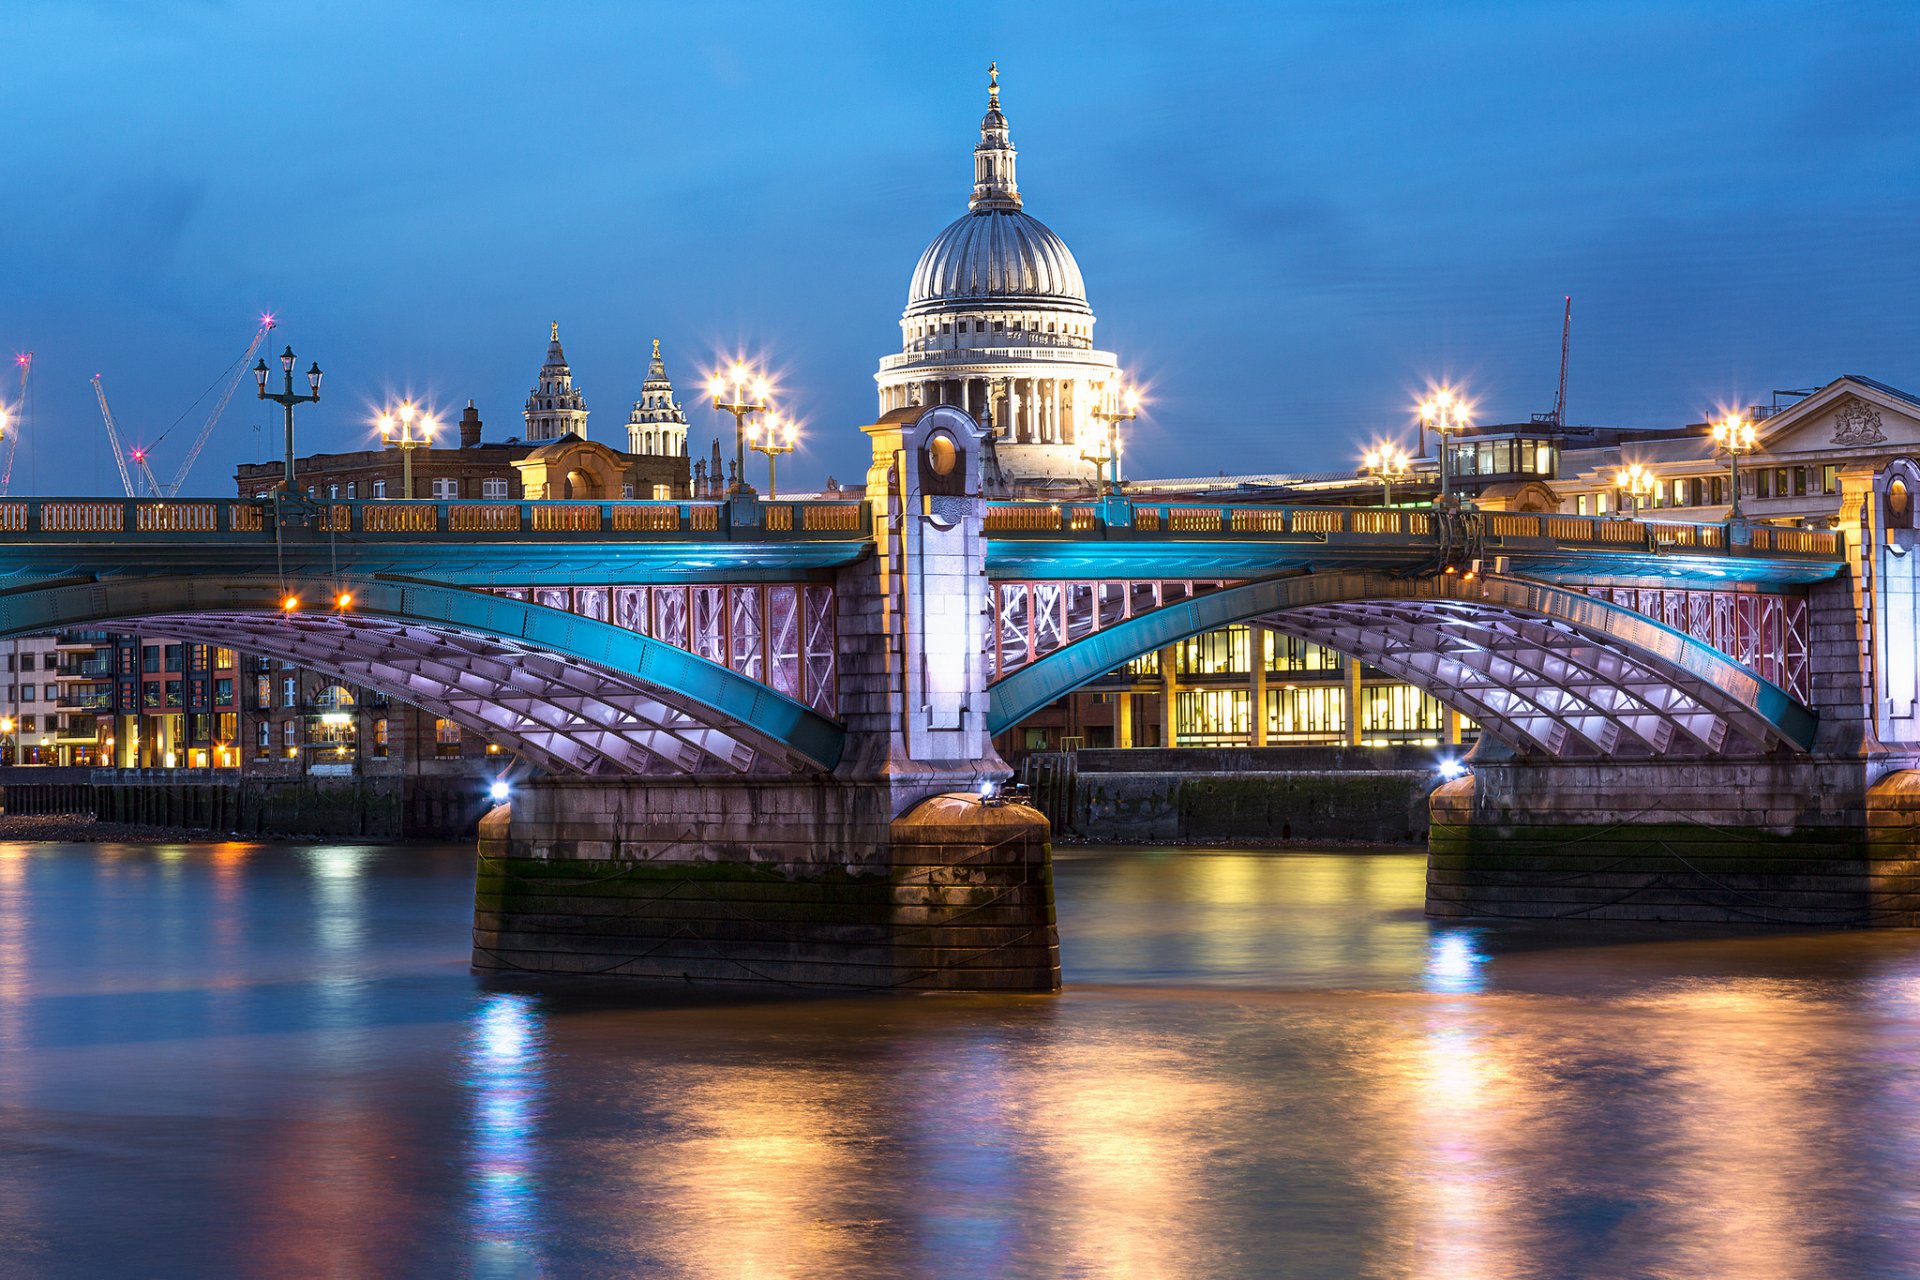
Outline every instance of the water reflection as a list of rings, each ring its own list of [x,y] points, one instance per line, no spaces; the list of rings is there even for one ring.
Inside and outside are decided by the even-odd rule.
[[[540,1237],[539,1130],[544,1082],[544,1032],[537,998],[523,993],[493,993],[478,1000],[466,1040],[464,1082],[470,1098],[469,1168],[471,1217],[475,1244],[472,1274],[484,1278],[533,1276],[541,1273]]]
[[[1486,983],[1481,971],[1488,957],[1480,947],[1473,931],[1459,928],[1436,928],[1430,938],[1425,972],[1426,988],[1433,992],[1458,994],[1482,990]]]

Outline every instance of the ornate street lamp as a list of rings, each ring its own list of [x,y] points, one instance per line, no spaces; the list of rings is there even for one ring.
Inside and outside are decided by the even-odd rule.
[[[1095,441],[1097,447],[1090,449],[1083,448],[1080,454],[1082,459],[1094,465],[1101,496],[1109,498],[1118,496],[1120,485],[1120,463],[1124,447],[1119,432],[1119,423],[1136,420],[1141,402],[1141,396],[1137,389],[1127,387],[1123,379],[1112,399],[1105,395],[1105,383],[1095,385],[1095,392],[1099,398],[1089,414],[1104,426]]]
[[[439,424],[430,413],[421,413],[410,400],[403,400],[397,409],[379,417],[378,426],[383,442],[401,451],[403,472],[402,483],[402,499],[411,500],[413,495],[411,454],[415,449],[430,445],[432,434]]]
[[[1636,462],[1619,471],[1615,479],[1615,486],[1621,493],[1623,506],[1630,499],[1632,503],[1631,514],[1638,516],[1645,498],[1652,495],[1657,487],[1658,481],[1651,471]]]
[[[1740,485],[1738,475],[1738,460],[1740,455],[1755,450],[1758,444],[1757,433],[1754,424],[1739,413],[1729,413],[1712,426],[1711,435],[1716,448],[1726,453],[1730,464],[1730,479],[1732,498],[1729,516],[1731,521],[1737,522],[1743,519],[1740,503]]]
[[[766,412],[771,389],[765,377],[741,361],[734,361],[726,371],[715,373],[708,381],[714,409],[732,414],[735,420],[736,436],[735,473],[727,491],[729,498],[746,492],[744,452],[746,447],[746,418]]]
[[[1448,434],[1467,428],[1470,424],[1471,404],[1449,387],[1442,386],[1417,407],[1422,428],[1435,430],[1439,435],[1441,499],[1443,503],[1450,499],[1451,458],[1448,443]]]
[[[1409,477],[1411,473],[1410,457],[1405,451],[1395,444],[1379,444],[1365,454],[1363,460],[1363,471],[1383,486],[1383,506],[1391,507],[1391,485]]]
[[[797,424],[794,419],[769,411],[761,421],[748,428],[748,447],[766,456],[769,468],[769,480],[768,501],[777,500],[777,457],[793,452],[796,448]],[[760,437],[764,430],[764,442]]]
[[[259,399],[273,401],[282,405],[284,410],[285,454],[284,492],[290,497],[295,494],[294,405],[301,403],[317,403],[323,375],[316,360],[306,374],[310,389],[310,394],[297,394],[293,387],[293,369],[296,357],[289,345],[279,357],[285,379],[282,392],[269,393],[267,389],[269,369],[263,356],[254,368]]]

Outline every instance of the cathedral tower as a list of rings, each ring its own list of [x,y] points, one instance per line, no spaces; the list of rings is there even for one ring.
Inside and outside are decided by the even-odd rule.
[[[651,361],[640,399],[634,403],[627,425],[627,450],[630,454],[681,457],[686,455],[688,424],[683,408],[674,398],[672,385],[665,372],[658,338],[653,340]]]
[[[573,386],[572,376],[558,337],[558,322],[552,325],[546,360],[540,372],[538,384],[528,398],[524,413],[526,424],[526,441],[534,443],[549,442],[570,434],[586,439],[588,412],[581,392]]]

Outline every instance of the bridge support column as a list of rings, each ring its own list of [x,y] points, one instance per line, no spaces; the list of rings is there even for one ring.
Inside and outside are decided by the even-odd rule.
[[[482,824],[474,952],[476,969],[868,989],[1053,990],[1060,985],[1048,824],[1035,809],[983,798],[1010,775],[988,737],[985,650],[987,611],[979,427],[956,407],[897,410],[869,429],[874,459],[867,479],[876,553],[836,577],[840,712],[847,731],[844,755],[831,774],[765,772],[661,779],[543,779],[530,784]]]
[[[1809,589],[1811,705],[1819,719],[1810,753],[1785,749],[1690,759],[1555,760],[1514,755],[1484,731],[1469,774],[1433,792],[1427,914],[1444,917],[1616,919],[1851,927],[1920,925],[1920,721],[1913,657],[1920,635],[1920,592],[1915,591],[1916,540],[1909,495],[1920,491],[1920,468],[1898,461],[1878,475],[1843,473],[1843,526],[1849,530],[1850,571]],[[1889,485],[1904,477],[1906,492],[1889,502]]]

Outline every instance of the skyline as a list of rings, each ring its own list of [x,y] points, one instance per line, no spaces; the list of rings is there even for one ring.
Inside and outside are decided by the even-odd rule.
[[[876,6],[737,23],[738,8],[640,14],[612,6],[534,21],[504,7],[429,6],[382,18],[383,49],[438,51],[424,62],[367,51],[368,7],[335,5],[323,24],[221,4],[166,5],[136,15],[35,3],[20,16],[20,74],[0,94],[21,129],[1,209],[17,239],[0,277],[0,347],[35,351],[35,388],[13,492],[112,492],[116,481],[87,378],[101,371],[124,434],[149,442],[243,349],[261,310],[283,317],[272,341],[327,369],[326,400],[300,415],[302,453],[363,445],[380,404],[412,393],[451,418],[472,397],[494,439],[522,433],[520,410],[556,320],[599,440],[616,445],[658,336],[701,457],[723,424],[700,398],[705,366],[739,349],[769,357],[807,430],[784,470],[798,488],[859,474],[878,358],[897,349],[907,279],[925,242],[963,210],[988,61],[998,59],[1027,209],[1064,237],[1085,272],[1102,346],[1151,391],[1127,448],[1133,475],[1349,467],[1376,433],[1411,437],[1410,404],[1429,379],[1462,382],[1487,419],[1520,419],[1553,405],[1561,295],[1575,299],[1569,420],[1653,428],[1848,373],[1917,385],[1920,177],[1906,157],[1920,109],[1885,87],[1920,46],[1920,23],[1893,5],[1832,15],[1793,5],[1426,14],[1387,7],[1274,18],[1259,6],[1218,6],[1191,23],[1124,6],[1103,19],[996,8],[930,23]],[[229,493],[234,464],[275,456],[277,425],[244,382],[186,491]],[[1714,67],[1773,67],[1766,94],[1732,91],[1702,60]],[[170,476],[200,420],[194,413],[155,452],[155,470]],[[1541,66],[1555,69],[1558,96],[1514,94]]]

